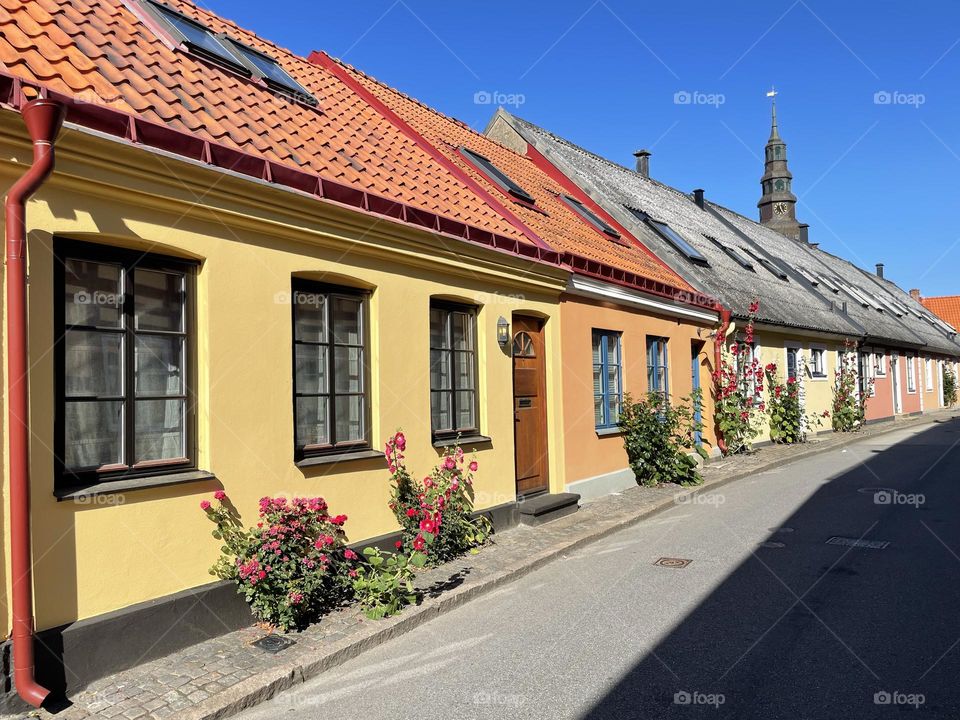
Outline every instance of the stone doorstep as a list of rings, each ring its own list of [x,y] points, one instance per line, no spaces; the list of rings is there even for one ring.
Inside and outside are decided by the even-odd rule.
[[[177,712],[176,717],[185,720],[216,720],[229,717],[272,698],[284,690],[310,679],[469,601],[519,579],[555,559],[672,507],[679,498],[710,491],[728,483],[871,437],[879,436],[908,427],[957,418],[949,408],[915,418],[871,426],[857,433],[826,438],[814,447],[797,452],[798,446],[776,446],[763,453],[776,456],[738,472],[727,463],[706,469],[704,483],[694,488],[663,489],[632,488],[618,496],[610,496],[585,504],[579,512],[536,529],[524,528],[503,533],[507,545],[512,532],[547,533],[565,536],[531,555],[515,555],[501,568],[478,578],[468,579],[458,586],[435,597],[425,597],[421,603],[392,618],[358,624],[349,634],[323,646],[321,650],[301,659],[285,662],[282,654],[276,656],[279,663]],[[92,710],[75,705],[56,715],[42,711],[41,717],[60,720],[76,720],[97,716]],[[480,554],[489,556],[498,551],[495,543]],[[154,717],[144,707],[144,718]]]

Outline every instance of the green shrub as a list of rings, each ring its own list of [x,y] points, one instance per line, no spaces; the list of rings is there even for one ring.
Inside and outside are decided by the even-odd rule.
[[[650,393],[645,399],[634,401],[629,394],[625,396],[619,422],[630,465],[639,484],[646,486],[655,486],[665,483],[676,483],[682,485],[697,485],[703,482],[697,468],[698,462],[688,454],[694,447],[693,435],[695,427],[690,407],[686,404],[674,407],[658,393]]]

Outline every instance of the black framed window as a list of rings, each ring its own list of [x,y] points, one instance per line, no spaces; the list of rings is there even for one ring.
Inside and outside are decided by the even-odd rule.
[[[620,238],[621,234],[611,226],[577,200],[567,195],[563,195],[561,198],[574,212],[595,228],[616,239]]]
[[[366,313],[366,293],[348,288],[335,288],[304,282],[294,283],[292,297],[293,310],[295,450],[296,458],[369,448],[368,419],[368,383]]]
[[[491,180],[495,184],[503,190],[521,201],[531,204],[535,204],[535,199],[487,158],[466,147],[460,147],[460,154]]]
[[[56,241],[57,332],[56,373],[56,459],[58,483],[63,486],[168,473],[196,468],[194,447],[195,405],[190,388],[194,370],[192,308],[194,264],[161,256],[103,246]]]
[[[476,312],[474,307],[434,302],[430,306],[430,372],[431,424],[434,437],[475,434],[479,433],[477,401]]]

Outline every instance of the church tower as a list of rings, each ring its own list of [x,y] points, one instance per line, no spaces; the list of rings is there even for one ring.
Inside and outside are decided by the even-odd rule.
[[[801,235],[800,224],[796,218],[797,197],[791,192],[792,174],[788,168],[786,144],[780,136],[777,123],[775,91],[771,91],[770,96],[774,98],[772,105],[772,123],[771,132],[765,148],[765,171],[761,179],[762,195],[758,203],[760,214],[760,223],[794,240],[800,240]]]

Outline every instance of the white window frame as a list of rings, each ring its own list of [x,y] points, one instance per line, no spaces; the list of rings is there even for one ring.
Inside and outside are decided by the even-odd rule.
[[[917,394],[917,379],[916,356],[909,354],[905,356],[906,364],[906,385],[908,394]]]
[[[810,360],[808,364],[810,371],[810,377],[816,381],[823,381],[827,379],[829,374],[828,365],[828,355],[826,346],[820,345],[811,345],[809,350],[810,356]],[[816,367],[815,356],[817,355],[821,356],[821,373],[816,372]]]
[[[875,376],[879,378],[886,378],[888,373],[887,366],[887,357],[885,352],[881,351],[880,352],[874,351],[873,354],[874,359],[877,361],[874,365],[875,372]]]
[[[925,387],[927,392],[933,392],[935,388],[933,374],[933,360],[929,357],[925,357],[924,360],[925,382]]]

